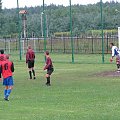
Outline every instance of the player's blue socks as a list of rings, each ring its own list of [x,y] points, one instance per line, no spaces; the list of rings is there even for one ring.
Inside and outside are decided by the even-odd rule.
[[[11,92],[11,89],[7,89],[7,92],[5,97],[7,98],[7,96],[8,98]]]

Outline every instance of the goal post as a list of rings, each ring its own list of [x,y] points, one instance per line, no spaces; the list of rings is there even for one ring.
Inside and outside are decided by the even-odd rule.
[[[118,27],[118,46],[120,50],[120,27]]]

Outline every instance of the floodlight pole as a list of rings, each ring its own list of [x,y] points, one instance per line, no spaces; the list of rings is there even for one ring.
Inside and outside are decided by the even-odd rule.
[[[102,40],[102,63],[104,63],[104,42],[103,29],[103,4],[102,0],[100,0],[100,4],[101,12],[101,28]]]
[[[69,0],[70,6],[70,30],[71,42],[72,54],[72,63],[74,63],[74,45],[73,38],[72,25],[72,13],[71,4],[71,0]]]
[[[46,50],[46,20],[45,11],[45,7],[44,0],[43,1],[43,26],[44,24],[43,29],[44,41],[44,53]]]
[[[19,4],[18,0],[17,1],[17,8],[18,20],[18,32],[19,44],[19,56],[21,61],[22,59],[21,46],[21,38],[20,40],[21,35],[20,30],[20,22],[19,9]]]

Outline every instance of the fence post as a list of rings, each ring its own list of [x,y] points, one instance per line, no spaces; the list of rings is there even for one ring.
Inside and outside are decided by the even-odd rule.
[[[79,38],[77,34],[77,44],[78,54],[79,52]]]
[[[108,49],[108,42],[109,38],[107,33],[107,54],[109,50]]]
[[[64,54],[66,50],[65,47],[65,40],[63,36],[62,35],[62,39],[64,46]]]
[[[10,47],[11,39],[11,37],[9,41],[8,40],[8,45],[9,55],[10,53],[11,49],[10,51],[11,47],[10,49],[11,45]]]
[[[16,39],[16,50],[17,52],[17,47],[18,43],[17,40],[17,36]]]
[[[38,36],[38,49],[40,53],[40,41]]]
[[[52,36],[50,37],[51,43],[51,53],[53,51],[52,46],[53,42],[52,41]]]
[[[94,50],[94,46],[93,43],[94,45],[93,39],[93,35],[92,37],[92,55],[94,53],[93,48]]]
[[[5,52],[6,50],[6,36],[5,39],[4,43],[5,41]]]

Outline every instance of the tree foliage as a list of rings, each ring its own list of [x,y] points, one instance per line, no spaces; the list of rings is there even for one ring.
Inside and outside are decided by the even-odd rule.
[[[100,3],[95,3],[97,4],[79,5],[80,4],[75,5],[72,5],[72,15],[73,33],[74,35],[78,35],[82,33],[85,33],[90,30],[97,30],[101,29],[100,9]],[[70,30],[70,17],[69,6],[58,5],[58,6],[52,4],[48,6],[45,6],[45,12],[46,22],[45,20],[46,27],[46,31],[48,30],[49,37],[51,35],[53,35],[57,32],[69,32]],[[42,11],[43,10],[42,6],[31,7],[27,7],[25,6],[24,8],[20,8],[20,10],[24,9],[28,11],[27,18],[27,33],[28,37],[32,37],[32,33],[34,33],[36,37],[40,37],[42,35],[43,23],[44,23]],[[0,16],[0,36],[10,35],[15,34],[17,33],[18,21],[17,9],[8,9],[4,8]],[[120,7],[120,3],[111,1],[113,2],[107,2],[103,4],[103,19],[104,29],[117,29],[118,26],[120,26],[120,11],[119,13]],[[0,4],[1,2],[1,0],[0,0]],[[42,22],[41,20],[42,17]]]

